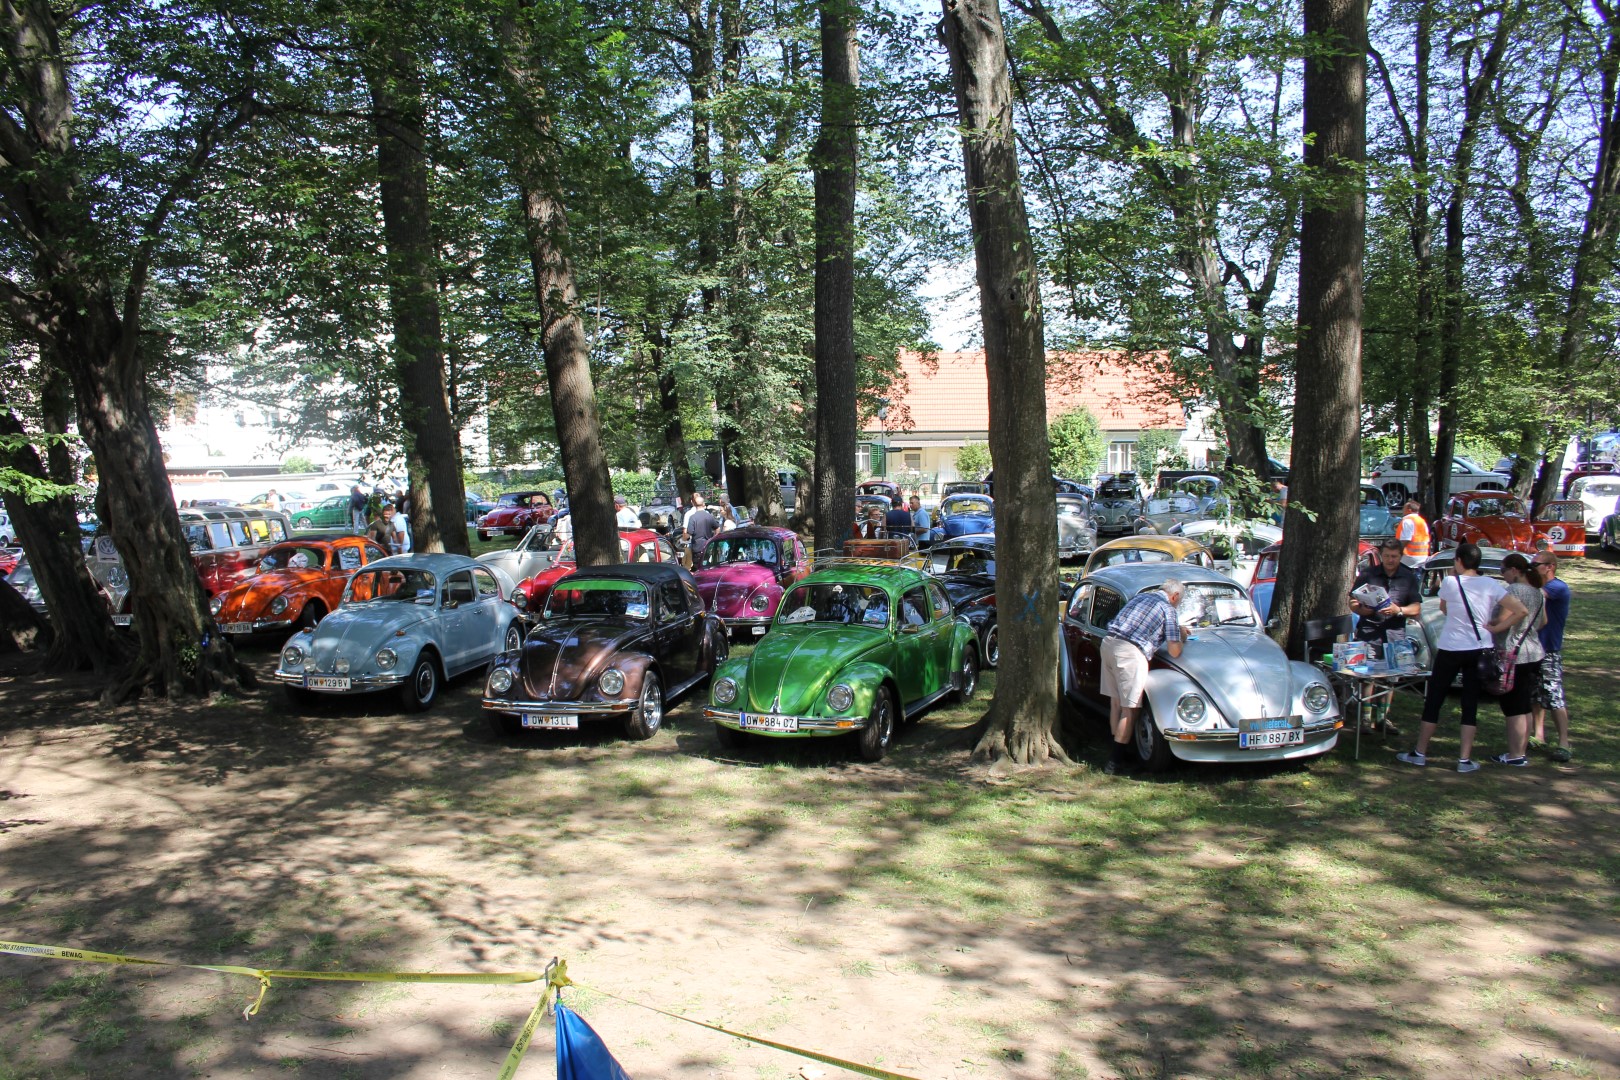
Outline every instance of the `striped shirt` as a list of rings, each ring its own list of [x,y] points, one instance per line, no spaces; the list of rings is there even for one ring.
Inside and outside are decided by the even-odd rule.
[[[1152,657],[1160,646],[1168,642],[1181,642],[1182,636],[1176,609],[1161,590],[1151,589],[1138,594],[1127,603],[1109,624],[1107,634],[1133,643],[1147,656]]]

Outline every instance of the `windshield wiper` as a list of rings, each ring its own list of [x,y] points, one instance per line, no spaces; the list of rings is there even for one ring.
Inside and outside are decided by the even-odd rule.
[[[1254,621],[1252,617],[1248,615],[1235,615],[1222,620],[1216,625],[1254,625]]]

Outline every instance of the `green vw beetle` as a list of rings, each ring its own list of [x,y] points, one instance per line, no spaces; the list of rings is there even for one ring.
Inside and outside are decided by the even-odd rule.
[[[936,580],[919,570],[890,563],[828,559],[784,596],[770,630],[748,657],[731,660],[717,669],[705,715],[714,722],[722,746],[741,747],[749,733],[794,738],[857,734],[860,755],[870,762],[883,758],[901,721],[913,717],[948,694],[968,701],[978,684],[980,665],[975,634],[966,620],[955,616],[948,595]]]

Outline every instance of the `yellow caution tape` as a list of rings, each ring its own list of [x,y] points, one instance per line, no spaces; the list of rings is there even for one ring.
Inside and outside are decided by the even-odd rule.
[[[778,1042],[697,1020],[650,1006],[580,984],[574,984],[585,990],[668,1017],[747,1041],[827,1064],[879,1080],[919,1080],[917,1078]]]

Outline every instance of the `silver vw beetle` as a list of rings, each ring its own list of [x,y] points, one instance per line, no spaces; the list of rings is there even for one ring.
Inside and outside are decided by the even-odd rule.
[[[1194,627],[1178,659],[1162,651],[1152,659],[1141,720],[1136,727],[1136,750],[1146,769],[1160,771],[1176,761],[1223,762],[1271,761],[1320,755],[1334,748],[1341,726],[1338,705],[1324,675],[1310,664],[1293,661],[1266,634],[1247,594],[1230,578],[1207,569],[1175,563],[1113,565],[1084,577],[1072,596],[1063,621],[1061,684],[1069,702],[1107,711],[1110,701],[1100,693],[1100,645],[1109,623],[1131,597],[1175,579],[1185,583],[1179,614],[1181,624]]]
[[[314,627],[294,635],[283,647],[275,675],[295,701],[306,702],[311,694],[352,694],[399,688],[407,710],[426,710],[436,698],[444,681],[464,672],[485,667],[499,654],[520,649],[523,635],[519,614],[509,600],[514,584],[502,571],[456,554],[410,554],[378,560],[357,571],[346,586],[341,605]]]

